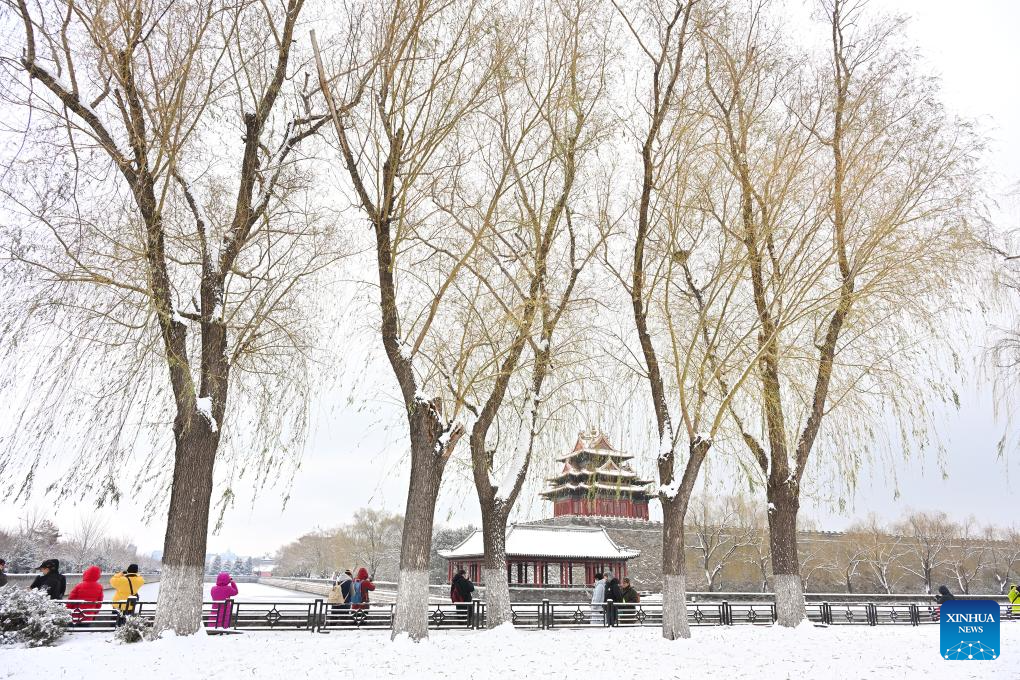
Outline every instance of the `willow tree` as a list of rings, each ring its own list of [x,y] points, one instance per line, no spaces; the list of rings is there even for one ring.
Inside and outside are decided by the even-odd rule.
[[[492,97],[494,71],[499,68],[499,54],[492,44],[498,28],[486,6],[474,0],[465,2],[371,2],[356,10],[360,39],[335,50],[316,51],[319,78],[331,114],[340,159],[357,209],[369,224],[373,237],[373,283],[378,283],[378,336],[398,386],[407,419],[410,455],[410,476],[401,547],[400,572],[392,635],[407,633],[415,640],[427,637],[429,559],[436,501],[447,462],[466,430],[470,414],[448,389],[439,358],[458,323],[458,307],[450,302],[452,290],[467,273],[466,264],[479,248],[484,234],[449,219],[443,208],[465,183],[474,181],[465,168],[479,144],[472,131],[482,105]]]
[[[699,36],[706,58],[704,81],[712,99],[713,142],[737,193],[727,222],[743,243],[746,262],[744,289],[753,306],[759,362],[754,381],[746,383],[744,407],[759,408],[761,416],[739,425],[743,440],[764,481],[768,503],[772,566],[779,624],[793,627],[805,618],[796,529],[802,487],[808,469],[835,468],[842,483],[852,483],[863,450],[875,445],[872,433],[887,426],[887,414],[899,421],[905,451],[924,444],[910,439],[930,425],[929,402],[948,398],[949,389],[924,379],[942,370],[930,347],[942,338],[943,314],[966,277],[972,254],[971,218],[977,196],[976,145],[967,127],[946,115],[938,102],[937,83],[916,73],[916,55],[902,48],[901,20],[867,17],[864,4],[830,0],[820,4],[830,42],[827,57],[793,54],[763,3],[721,15],[718,27]],[[812,453],[820,448],[823,458],[814,468]]]
[[[714,199],[720,194],[716,177],[724,170],[703,150],[706,127],[704,93],[700,76],[704,62],[697,48],[696,35],[715,23],[712,3],[660,3],[635,7],[616,5],[631,32],[640,68],[636,74],[639,114],[631,125],[639,162],[633,193],[622,219],[621,239],[628,256],[615,263],[611,248],[606,262],[628,294],[642,364],[636,370],[649,389],[659,442],[657,453],[658,496],[663,509],[663,636],[667,639],[690,638],[686,606],[685,519],[701,469],[716,437],[730,425],[733,399],[755,366],[756,354],[750,342],[756,327],[737,328],[747,303],[739,294],[743,263],[737,240],[715,208]]]
[[[6,357],[30,368],[6,385],[10,399],[25,397],[15,433],[5,444],[1,465],[8,480],[18,467],[26,470],[24,485],[7,487],[26,497],[54,448],[76,453],[51,489],[60,498],[95,493],[100,504],[147,495],[158,506],[169,497],[156,629],[192,634],[200,628],[203,572],[215,467],[232,447],[257,453],[229,460],[233,478],[249,469],[260,485],[285,458],[285,447],[302,437],[310,329],[301,310],[316,270],[334,260],[307,200],[297,149],[328,119],[312,115],[299,91],[289,95],[294,32],[304,0],[272,5],[241,1],[79,3],[69,0],[35,3],[16,1],[17,35],[9,34],[3,62],[10,79],[4,92],[28,126],[23,145],[2,176],[12,228],[4,237]],[[253,431],[234,430],[233,420],[255,412]],[[151,447],[138,434],[156,427]]]
[[[481,506],[487,626],[495,627],[511,620],[505,545],[507,520],[529,471],[536,435],[549,414],[544,405],[566,367],[573,333],[556,334],[561,322],[573,323],[585,302],[574,298],[579,276],[596,252],[600,231],[594,226],[592,192],[584,189],[596,172],[591,159],[606,133],[606,67],[608,51],[603,13],[576,3],[547,3],[506,16],[498,38],[505,68],[494,74],[495,96],[486,108],[487,124],[476,128],[486,141],[478,155],[477,183],[466,184],[448,211],[448,219],[480,235],[480,245],[465,264],[470,273],[454,292],[462,313],[462,327],[443,358],[450,387],[475,418],[469,440],[474,482]]]

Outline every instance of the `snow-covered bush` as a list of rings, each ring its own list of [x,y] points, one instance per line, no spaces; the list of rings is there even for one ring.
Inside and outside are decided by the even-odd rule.
[[[127,616],[124,623],[117,629],[114,638],[121,643],[135,643],[146,639],[149,631],[145,622],[140,616]]]
[[[0,645],[16,644],[23,643],[30,647],[49,645],[64,635],[72,620],[71,614],[62,603],[50,599],[45,590],[27,590],[10,586],[0,588]]]

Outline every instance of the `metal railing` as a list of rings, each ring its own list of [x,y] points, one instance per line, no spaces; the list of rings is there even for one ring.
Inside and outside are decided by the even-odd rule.
[[[305,631],[323,633],[392,628],[395,604],[373,603],[362,605],[331,604],[319,598],[310,601],[248,602],[231,600],[202,603],[202,622],[208,631]],[[543,601],[511,603],[511,622],[515,627],[537,629],[608,627],[655,627],[663,624],[662,602],[585,604]],[[939,623],[938,606],[918,603],[815,602],[806,604],[808,620],[821,625],[899,625],[916,626]],[[156,603],[130,599],[126,601],[81,602],[65,601],[72,617],[71,632],[99,632],[115,630],[127,616],[138,616],[150,626],[155,617]],[[691,602],[686,606],[690,626],[771,625],[776,622],[776,609],[773,603]],[[428,609],[428,627],[433,630],[481,629],[486,627],[486,609],[484,601],[476,600],[470,603],[450,604],[429,604]],[[1001,605],[1001,621],[1020,621],[1020,613],[1014,614],[1012,605]]]

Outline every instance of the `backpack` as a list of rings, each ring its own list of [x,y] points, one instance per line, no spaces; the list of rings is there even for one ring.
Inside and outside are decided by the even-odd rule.
[[[359,580],[353,582],[351,589],[351,604],[363,604],[362,587],[362,582]]]

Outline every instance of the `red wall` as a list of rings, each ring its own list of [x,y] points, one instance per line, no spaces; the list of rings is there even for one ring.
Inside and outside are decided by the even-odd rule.
[[[591,516],[603,516],[633,518],[648,519],[648,504],[646,500],[633,501],[629,499],[606,499],[600,498],[586,499],[562,499],[554,502],[554,516],[572,515]]]

